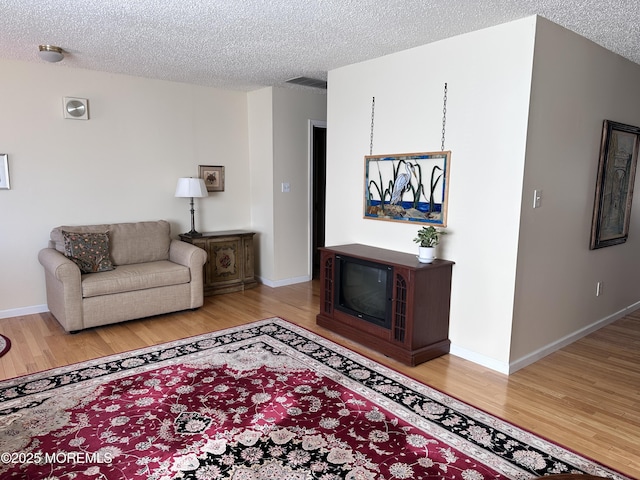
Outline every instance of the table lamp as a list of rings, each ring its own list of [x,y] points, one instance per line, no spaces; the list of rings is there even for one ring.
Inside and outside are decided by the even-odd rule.
[[[186,197],[190,198],[191,216],[191,231],[185,234],[194,237],[203,235],[195,230],[194,215],[194,198],[208,197],[208,192],[203,179],[189,177],[191,178],[179,178],[176,189],[175,197]]]

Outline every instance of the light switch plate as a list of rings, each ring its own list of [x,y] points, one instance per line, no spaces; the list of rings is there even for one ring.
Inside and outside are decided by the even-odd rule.
[[[533,203],[533,208],[540,208],[541,206],[542,194],[542,190],[534,190]]]

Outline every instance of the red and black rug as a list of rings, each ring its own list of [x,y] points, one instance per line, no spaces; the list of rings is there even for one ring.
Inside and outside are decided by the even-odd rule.
[[[1,334],[0,335],[0,357],[7,353],[10,350],[11,346],[11,342],[9,338]]]
[[[472,480],[506,478],[523,479],[554,473],[587,473],[619,479],[626,478],[581,456],[546,441],[283,320],[269,319],[248,325],[5,381],[0,383],[0,474],[1,478],[54,479],[171,479],[376,480],[437,478]]]

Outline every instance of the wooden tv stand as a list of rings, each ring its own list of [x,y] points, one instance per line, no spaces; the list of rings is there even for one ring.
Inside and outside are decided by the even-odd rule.
[[[438,259],[430,264],[421,264],[414,255],[358,244],[321,247],[320,311],[316,318],[317,324],[406,364],[413,366],[450,352],[450,342],[448,338],[452,268],[454,262]],[[334,308],[337,265],[336,255],[351,257],[372,261],[392,267],[393,289],[391,328],[382,327]]]

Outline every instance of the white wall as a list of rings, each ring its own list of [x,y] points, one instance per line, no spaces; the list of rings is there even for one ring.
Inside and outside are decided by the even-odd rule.
[[[326,120],[326,98],[325,94],[299,90],[269,87],[249,94],[252,195],[252,223],[260,228],[258,263],[260,280],[267,285],[278,286],[310,280],[311,276],[310,268],[309,213],[309,120]],[[290,185],[290,192],[282,192],[282,182]]]
[[[322,93],[307,93],[300,90],[276,88],[272,91],[274,95],[274,162],[273,186],[275,211],[275,269],[273,279],[276,284],[294,283],[311,279],[310,219],[309,190],[311,171],[310,173],[309,120],[326,121],[327,97]],[[282,183],[289,183],[291,192],[282,192]]]
[[[443,85],[448,84],[446,148],[452,150],[450,177],[448,234],[444,239],[440,256],[454,261],[450,336],[457,353],[499,370],[506,370],[509,361],[519,222],[535,29],[535,16],[521,20],[331,71],[329,75],[328,113],[327,230],[326,244],[360,243],[412,253],[417,250],[413,240],[419,225],[363,219],[363,188],[364,156],[369,153],[371,98],[376,97],[374,143],[374,154],[440,151]]]
[[[250,155],[252,167],[250,171],[250,192],[246,192],[251,197],[251,220],[255,230],[259,232],[254,239],[256,256],[255,260],[257,273],[263,282],[273,276],[275,252],[273,185],[273,133],[272,88],[265,88],[248,93]]]
[[[540,18],[537,29],[526,166],[525,171],[511,359],[514,363],[525,362],[547,352],[548,345],[574,340],[576,336],[617,318],[640,300],[640,256],[636,253],[640,247],[640,199],[635,197],[628,241],[624,244],[591,251],[589,245],[602,126],[604,118],[640,127],[640,67],[559,26]],[[542,207],[534,210],[532,206],[534,188],[543,190]],[[603,281],[602,295],[596,298],[596,284]],[[635,193],[640,192],[637,175]]]
[[[47,245],[50,230],[57,225],[166,219],[171,222],[174,236],[190,229],[189,200],[174,197],[177,177],[198,175],[198,164],[226,166],[226,190],[196,201],[196,228],[201,231],[250,227],[248,128],[246,93],[67,68],[61,64],[38,64],[0,60],[0,153],[10,154],[11,191],[0,190],[0,265],[0,318],[45,309],[44,275],[37,259],[38,251]],[[89,98],[91,119],[87,121],[65,120],[62,115],[62,99],[65,95]]]

